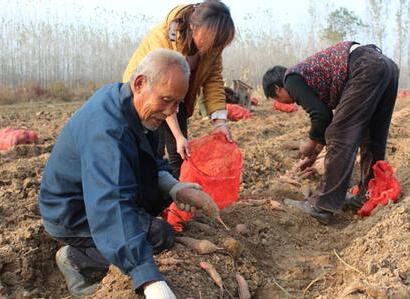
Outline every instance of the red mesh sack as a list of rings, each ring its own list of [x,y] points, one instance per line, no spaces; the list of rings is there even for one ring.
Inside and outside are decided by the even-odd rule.
[[[222,209],[236,201],[239,197],[239,191],[243,160],[241,152],[236,144],[227,141],[224,133],[216,133],[188,141],[191,152],[191,156],[183,162],[181,169],[180,182],[194,182],[200,184],[203,190],[211,196],[219,208]],[[167,212],[166,218],[176,231],[183,231],[182,222],[189,220],[194,214],[182,211],[178,209],[173,202]]]
[[[248,110],[241,106],[236,104],[226,104],[226,108],[228,113],[228,119],[232,121],[237,121],[243,119],[248,119],[252,117],[252,115]]]
[[[169,207],[169,208],[165,210],[164,214],[162,216],[173,228],[176,232],[182,232],[183,230],[183,225],[182,223],[187,221],[191,219],[193,215],[193,213],[189,212],[181,211],[183,210],[178,209],[175,203],[172,203]]]
[[[222,209],[236,201],[239,196],[239,188],[243,162],[241,153],[238,147],[235,143],[226,141],[226,136],[222,133],[215,133],[210,135],[189,141],[189,145],[191,152],[191,157],[182,164],[180,180],[187,182],[195,182],[201,185],[204,191],[208,193],[214,200],[220,209]]]
[[[275,100],[274,99],[272,104],[274,109],[280,111],[289,113],[297,111],[298,109],[297,105],[293,103],[289,104],[279,102]]]
[[[15,146],[21,144],[27,144],[36,143],[38,140],[37,132],[21,129],[4,128],[6,129],[4,129],[0,130],[0,150],[9,150],[13,148]]]
[[[390,200],[396,202],[400,194],[401,190],[400,184],[397,179],[394,175],[394,171],[392,167],[385,161],[380,160],[375,163],[372,168],[374,174],[374,178],[369,181],[368,186],[368,199],[357,213],[362,217],[370,215],[371,211],[379,205],[387,205]]]

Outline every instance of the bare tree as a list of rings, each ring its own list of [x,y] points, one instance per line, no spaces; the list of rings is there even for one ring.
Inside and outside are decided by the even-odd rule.
[[[371,23],[371,27],[370,27],[373,37],[377,43],[380,48],[383,48],[383,44],[386,28],[386,24],[385,20],[387,19],[388,11],[386,0],[368,0],[369,9],[370,11]]]
[[[410,88],[410,38],[407,38],[407,80],[406,84],[407,88]],[[410,4],[408,1],[407,4],[407,12],[406,17],[404,23],[404,27],[408,29],[410,26]]]
[[[396,13],[396,20],[397,32],[396,36],[397,36],[395,51],[395,58],[400,68],[402,64],[403,50],[403,49],[405,45],[405,42],[408,31],[408,29],[407,25],[408,21],[405,17],[409,15],[408,14],[407,10],[405,9],[408,4],[408,0],[397,0],[399,1]]]

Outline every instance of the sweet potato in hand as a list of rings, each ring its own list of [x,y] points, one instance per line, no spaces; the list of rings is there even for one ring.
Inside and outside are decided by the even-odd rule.
[[[182,204],[188,205],[196,208],[201,210],[209,217],[218,221],[228,230],[229,229],[220,217],[219,210],[218,206],[216,204],[208,194],[202,191],[190,188],[186,188],[177,192],[176,196],[177,200],[176,201],[177,205]]]

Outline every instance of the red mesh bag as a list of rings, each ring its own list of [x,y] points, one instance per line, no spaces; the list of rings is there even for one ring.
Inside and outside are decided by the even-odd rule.
[[[252,114],[246,109],[239,105],[235,104],[226,104],[226,108],[228,113],[228,119],[232,121],[237,121],[243,119],[248,119],[252,117]]]
[[[21,144],[27,144],[36,143],[38,140],[37,132],[36,134],[34,131],[23,130],[25,129],[18,129],[7,128],[0,130],[0,150],[9,150],[13,148],[15,146]]]
[[[191,157],[183,162],[181,169],[180,182],[194,182],[200,184],[203,190],[211,196],[219,208],[222,209],[233,203],[238,199],[243,160],[241,152],[236,144],[227,141],[224,133],[216,133],[196,139],[190,140],[189,145],[191,152]],[[182,231],[182,222],[189,220],[194,214],[179,210],[174,203],[169,208],[167,212],[166,219],[172,225],[176,231]]]
[[[370,215],[371,211],[379,205],[387,205],[390,200],[396,202],[400,194],[401,190],[400,184],[397,179],[394,175],[394,171],[392,167],[385,161],[380,160],[375,163],[372,168],[374,174],[374,178],[369,181],[368,186],[368,199],[357,213],[362,217]]]
[[[280,111],[289,113],[297,111],[298,109],[297,105],[293,103],[289,104],[279,102],[275,100],[274,99],[272,104],[274,109]]]

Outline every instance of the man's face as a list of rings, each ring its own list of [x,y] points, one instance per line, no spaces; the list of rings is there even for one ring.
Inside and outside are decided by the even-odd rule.
[[[294,99],[290,96],[288,92],[285,88],[276,86],[275,89],[276,97],[274,97],[274,99],[281,103],[285,103],[287,104],[294,103]]]
[[[155,131],[166,118],[176,112],[180,102],[183,100],[188,90],[188,81],[185,77],[183,72],[178,66],[174,66],[167,70],[157,82],[150,86],[144,76],[137,76],[131,84],[131,86],[134,96],[134,105],[139,116],[145,128]]]

